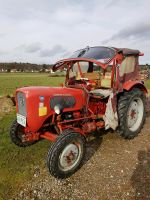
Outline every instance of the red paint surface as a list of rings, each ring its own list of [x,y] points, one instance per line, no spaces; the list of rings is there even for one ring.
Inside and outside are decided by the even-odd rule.
[[[30,129],[30,131],[35,132],[39,130],[43,124],[46,119],[53,114],[54,114],[54,110],[50,109],[50,98],[56,95],[61,95],[74,96],[76,100],[76,103],[74,107],[72,108],[71,109],[73,111],[82,109],[82,108],[85,104],[85,98],[84,91],[80,89],[69,88],[63,87],[65,88],[59,87],[25,87],[23,88],[17,89],[16,93],[18,92],[22,92],[25,94],[26,98],[27,122],[27,124]],[[44,106],[48,107],[47,108],[47,115],[39,117],[39,110],[40,96],[44,96],[45,100],[44,101]],[[64,112],[71,110],[69,109],[71,108],[68,108],[64,109]]]

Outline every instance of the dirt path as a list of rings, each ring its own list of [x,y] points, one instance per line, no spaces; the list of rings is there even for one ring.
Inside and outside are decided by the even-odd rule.
[[[59,181],[49,175],[46,167],[42,170],[37,167],[33,178],[26,188],[21,191],[15,199],[21,200],[19,199],[27,200],[31,199],[40,200],[68,200],[66,199],[73,200],[142,200],[150,200],[150,117],[148,117],[145,125],[141,133],[138,137],[131,141],[127,141],[120,138],[114,133],[109,133],[101,137],[97,140],[90,141],[87,145],[87,152],[84,164],[80,170],[67,180]]]

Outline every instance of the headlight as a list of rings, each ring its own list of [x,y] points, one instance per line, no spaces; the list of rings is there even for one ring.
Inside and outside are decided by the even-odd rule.
[[[60,105],[55,105],[54,108],[55,113],[59,115],[63,110],[62,106]]]

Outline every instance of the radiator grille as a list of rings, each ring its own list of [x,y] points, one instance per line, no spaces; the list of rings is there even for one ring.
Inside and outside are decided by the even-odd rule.
[[[18,92],[17,95],[18,110],[18,113],[24,116],[26,116],[26,101],[25,96],[22,92]]]

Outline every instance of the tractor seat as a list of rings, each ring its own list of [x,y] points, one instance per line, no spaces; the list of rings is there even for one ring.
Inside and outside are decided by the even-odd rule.
[[[109,96],[111,94],[112,90],[110,89],[96,89],[91,91],[90,92],[90,93],[96,96],[101,96],[99,97],[105,98]]]

